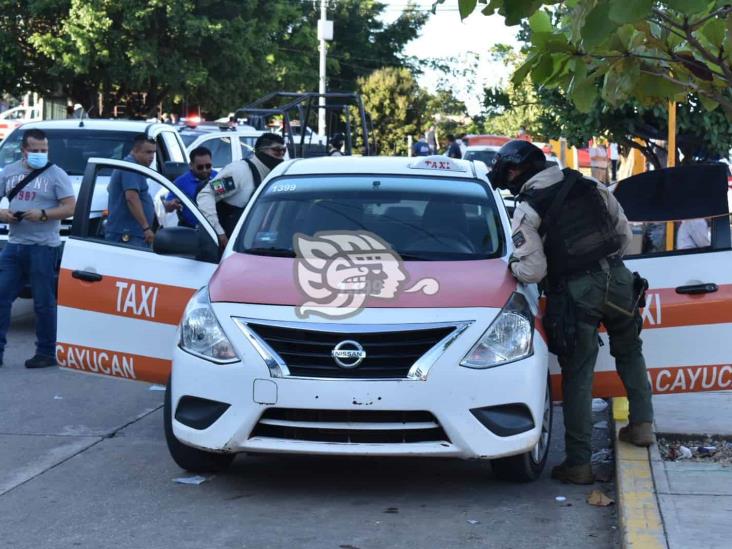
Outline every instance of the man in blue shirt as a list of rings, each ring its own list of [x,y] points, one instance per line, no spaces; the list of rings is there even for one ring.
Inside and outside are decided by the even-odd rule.
[[[109,215],[105,229],[105,239],[110,241],[123,243],[139,247],[150,247],[154,238],[154,233],[151,227],[155,216],[154,206],[146,178],[140,174],[122,169],[115,169],[112,174],[108,188],[108,207]],[[124,160],[149,167],[155,158],[156,148],[155,141],[144,134],[138,134],[133,141],[133,147],[130,153]]]
[[[451,158],[462,159],[462,154],[459,145],[458,145],[454,136],[450,134],[447,135],[448,146],[445,155]]]
[[[428,156],[431,154],[431,150],[426,138],[426,136],[422,136],[418,141],[413,144],[413,148],[412,155],[415,156]]]
[[[177,178],[174,183],[192,202],[196,204],[196,195],[207,183],[217,175],[216,171],[212,169],[212,156],[210,150],[201,146],[192,150],[189,155],[189,172]],[[180,226],[195,228],[198,223],[194,214],[178,200],[172,192],[167,195],[165,202],[165,208],[167,212],[177,211]]]

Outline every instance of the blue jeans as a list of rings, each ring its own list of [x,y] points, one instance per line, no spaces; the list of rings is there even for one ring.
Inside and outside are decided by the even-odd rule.
[[[56,283],[55,270],[61,248],[38,245],[25,245],[8,243],[0,254],[0,358],[3,353],[7,342],[6,338],[10,323],[12,304],[28,280],[30,283],[34,304],[36,332],[36,353],[53,357],[55,353],[57,328],[56,319],[57,308],[56,301]]]

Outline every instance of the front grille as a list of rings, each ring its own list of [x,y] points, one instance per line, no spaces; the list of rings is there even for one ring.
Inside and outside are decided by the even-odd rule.
[[[318,442],[359,443],[387,443],[450,442],[445,432],[431,413],[424,411],[369,411],[347,410],[319,410],[280,408],[267,409],[250,435],[250,439],[255,437]]]
[[[249,323],[248,326],[278,354],[289,370],[291,376],[335,378],[404,378],[417,360],[436,344],[456,328],[451,326],[401,331],[369,332],[335,332],[310,330],[298,328]],[[331,352],[337,344],[345,340],[353,340],[359,342],[366,353],[366,357],[357,367],[349,369],[341,368],[331,356]]]

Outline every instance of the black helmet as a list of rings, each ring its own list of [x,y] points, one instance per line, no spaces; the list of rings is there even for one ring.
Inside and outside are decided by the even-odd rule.
[[[330,143],[333,147],[339,149],[343,144],[345,140],[344,134],[340,133],[335,133],[332,137]]]
[[[542,150],[526,140],[512,140],[502,146],[494,158],[491,171],[487,176],[495,188],[508,189],[515,195],[523,184],[532,176],[546,168],[546,158]],[[508,179],[508,169],[517,167],[525,168],[521,175],[509,183]]]

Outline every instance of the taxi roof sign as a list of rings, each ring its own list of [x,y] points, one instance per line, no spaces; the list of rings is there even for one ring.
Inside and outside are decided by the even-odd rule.
[[[448,157],[437,155],[432,155],[434,156],[423,157],[409,164],[409,168],[414,169],[421,169],[437,171],[443,171],[466,172],[467,168],[463,165],[457,163],[452,159]]]

